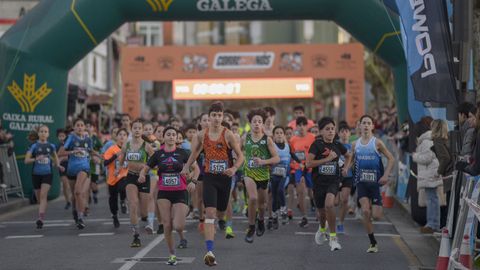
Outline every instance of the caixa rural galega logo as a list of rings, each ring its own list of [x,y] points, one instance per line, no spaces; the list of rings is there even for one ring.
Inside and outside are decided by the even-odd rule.
[[[153,12],[167,12],[171,4],[172,4],[173,0],[146,0],[146,1],[150,6]]]
[[[227,11],[227,12],[250,11],[271,11],[273,10],[269,0],[197,0],[197,7],[199,11],[206,12],[214,12],[219,11],[223,12]]]
[[[48,88],[47,83],[43,83],[37,90],[36,85],[36,74],[30,75],[24,74],[23,89],[14,80],[7,88],[8,90],[19,105],[22,113],[16,113],[6,112],[2,115],[2,119],[7,122],[9,122],[9,128],[12,130],[29,131],[41,124],[50,124],[54,123],[53,117],[50,115],[34,115],[28,113],[34,113],[37,106],[52,92],[52,88]]]

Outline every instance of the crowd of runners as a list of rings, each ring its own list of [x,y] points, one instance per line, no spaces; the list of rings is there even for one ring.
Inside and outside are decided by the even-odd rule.
[[[382,217],[382,200],[380,188],[387,183],[394,164],[394,158],[382,141],[373,136],[374,119],[367,115],[362,116],[355,127],[349,127],[345,121],[337,123],[330,117],[324,117],[316,123],[306,118],[302,106],[295,107],[295,119],[286,125],[277,125],[273,108],[269,107],[251,110],[248,114],[248,129],[242,128],[234,114],[225,110],[222,102],[214,102],[205,113],[198,117],[192,124],[181,127],[179,121],[174,120],[166,125],[123,116],[120,127],[111,129],[111,139],[102,143],[93,126],[81,119],[76,119],[71,130],[57,130],[58,145],[52,145],[48,126],[41,126],[30,136],[31,144],[25,158],[26,164],[33,164],[32,180],[39,207],[36,229],[42,229],[47,207],[47,197],[55,171],[60,173],[66,205],[65,209],[71,209],[73,218],[78,229],[84,229],[88,224],[89,204],[98,204],[98,180],[105,174],[113,227],[119,228],[119,212],[129,214],[132,237],[131,248],[142,247],[141,232],[163,234],[170,254],[167,264],[177,265],[176,249],[188,248],[187,238],[184,232],[187,216],[198,220],[198,229],[205,239],[205,264],[212,266],[217,264],[214,253],[215,233],[220,230],[226,239],[234,239],[232,218],[234,214],[242,214],[249,218],[244,241],[253,244],[255,237],[262,237],[266,230],[278,230],[281,225],[292,223],[295,208],[300,214],[299,226],[305,229],[309,224],[307,213],[314,212],[320,224],[314,239],[318,246],[328,242],[331,252],[342,249],[336,234],[346,233],[343,223],[348,212],[357,211],[361,214],[369,241],[367,252],[372,253],[378,252],[378,245],[374,235],[372,221]],[[176,245],[173,236],[174,230],[180,239]],[[388,160],[384,168],[381,155]],[[140,228],[140,218],[145,224],[144,228]]]

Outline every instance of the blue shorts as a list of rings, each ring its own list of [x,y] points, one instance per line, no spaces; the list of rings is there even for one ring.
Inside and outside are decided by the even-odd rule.
[[[68,164],[67,173],[66,173],[68,178],[71,180],[75,180],[77,175],[81,172],[83,171],[84,172],[88,174],[86,175],[90,175],[90,165],[89,163],[79,164],[72,164],[69,162]]]
[[[313,188],[312,175],[312,174],[313,173],[309,172],[304,173],[303,170],[299,169],[295,171],[295,183],[298,184],[300,183],[302,175],[303,176],[305,177],[305,183],[308,189],[309,188]]]
[[[365,197],[370,199],[373,205],[383,206],[382,199],[380,192],[380,185],[377,183],[372,183],[358,182],[356,185],[357,194],[358,200]]]

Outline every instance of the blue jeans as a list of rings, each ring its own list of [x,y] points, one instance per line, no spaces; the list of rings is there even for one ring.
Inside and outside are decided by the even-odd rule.
[[[427,209],[426,214],[427,218],[427,222],[426,226],[427,226],[435,230],[439,230],[440,226],[440,210],[439,199],[437,193],[437,188],[425,188],[426,198],[426,205]]]

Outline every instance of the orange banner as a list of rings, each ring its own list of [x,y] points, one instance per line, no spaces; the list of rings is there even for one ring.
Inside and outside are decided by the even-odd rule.
[[[123,47],[121,51],[122,55],[121,61],[123,81],[125,86],[123,90],[123,111],[134,116],[140,116],[139,84],[142,80],[153,81],[166,81],[183,80],[227,79],[226,83],[241,79],[267,78],[272,79],[276,78],[303,79],[307,78],[320,79],[346,79],[346,114],[348,123],[354,125],[356,120],[364,113],[364,50],[362,45],[358,43],[340,45],[336,44],[303,44],[299,45],[289,44],[265,45],[206,46]],[[291,92],[284,87],[280,87],[284,92],[274,95],[261,89],[265,98],[290,98]],[[173,92],[177,99],[211,99],[206,95],[187,95]],[[242,89],[258,89],[260,81],[254,83],[243,80]],[[258,93],[254,91],[236,98],[259,98]],[[193,85],[189,84],[189,91],[193,91]],[[223,98],[214,94],[214,99]],[[235,98],[235,94],[225,98]],[[270,86],[276,80],[270,80]],[[207,85],[207,90],[212,87]]]
[[[222,99],[258,99],[281,98],[313,98],[313,78],[270,78],[268,79],[221,79],[191,80],[173,80],[173,98],[177,100]]]

